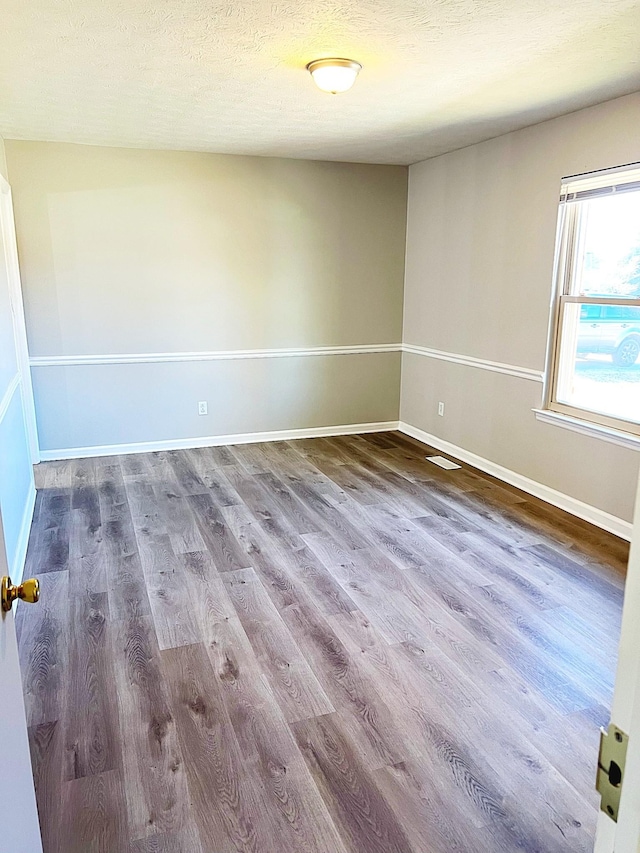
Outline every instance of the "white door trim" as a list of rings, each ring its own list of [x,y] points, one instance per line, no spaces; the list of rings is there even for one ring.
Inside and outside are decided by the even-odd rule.
[[[620,643],[611,715],[611,722],[630,736],[617,825],[602,811],[599,816],[594,853],[636,853],[640,848],[640,481],[639,477],[628,569],[626,580]]]

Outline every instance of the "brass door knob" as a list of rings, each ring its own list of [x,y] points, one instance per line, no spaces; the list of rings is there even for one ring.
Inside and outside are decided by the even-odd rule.
[[[13,585],[10,577],[4,576],[1,581],[1,596],[2,610],[6,612],[10,611],[14,600],[19,599],[29,603],[34,603],[38,601],[40,596],[40,585],[37,579],[29,579],[24,581],[19,585]]]

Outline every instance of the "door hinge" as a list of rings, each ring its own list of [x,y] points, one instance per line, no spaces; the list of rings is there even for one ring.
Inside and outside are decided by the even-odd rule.
[[[615,823],[617,821],[625,767],[628,741],[628,735],[611,723],[608,730],[601,729],[596,788],[601,797],[601,808]]]

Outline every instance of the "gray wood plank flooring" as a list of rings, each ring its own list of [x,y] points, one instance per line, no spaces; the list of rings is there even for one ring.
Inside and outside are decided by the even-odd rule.
[[[611,699],[628,545],[468,466],[446,472],[424,461],[431,449],[397,433],[388,433],[44,463],[37,471],[39,489],[25,572],[41,579],[43,597],[37,606],[17,606],[17,624],[32,757],[45,853],[488,853],[592,851],[598,801],[593,786],[599,725],[606,723]]]

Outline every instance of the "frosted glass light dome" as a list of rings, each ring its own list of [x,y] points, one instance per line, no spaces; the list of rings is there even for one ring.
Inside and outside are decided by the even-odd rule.
[[[323,91],[334,94],[346,92],[352,87],[362,66],[356,61],[340,58],[327,58],[313,61],[308,64],[307,68],[311,74],[317,86]]]

